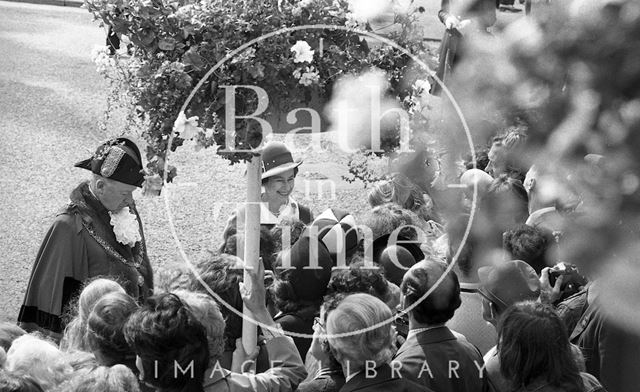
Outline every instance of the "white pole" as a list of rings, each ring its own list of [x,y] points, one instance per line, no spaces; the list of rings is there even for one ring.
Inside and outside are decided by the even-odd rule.
[[[244,261],[246,268],[257,268],[259,260],[260,230],[260,203],[261,181],[261,156],[256,154],[247,165],[247,191],[245,223]],[[257,326],[247,319],[254,319],[251,313],[243,304],[243,313],[245,316],[242,327],[242,342],[244,350],[248,354],[253,353],[257,346]],[[244,277],[245,285],[251,280],[245,270]],[[246,286],[249,290],[253,289],[249,286]]]

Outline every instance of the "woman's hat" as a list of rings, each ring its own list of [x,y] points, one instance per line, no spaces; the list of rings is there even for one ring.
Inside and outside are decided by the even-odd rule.
[[[285,144],[280,142],[269,142],[264,148],[262,152],[262,178],[263,180],[272,176],[280,174],[289,170],[297,168],[303,162],[300,160],[294,161],[292,154]]]
[[[317,227],[317,231],[318,239],[327,247],[335,265],[337,265],[339,254],[343,253],[345,259],[352,256],[355,252],[360,242],[360,238],[355,219],[352,215],[345,211],[333,208],[329,208],[322,213],[312,222],[311,226]]]
[[[274,266],[274,270],[280,279],[288,281],[291,285],[296,295],[300,300],[313,301],[320,299],[326,294],[327,286],[330,279],[333,265],[333,261],[329,252],[324,244],[316,236],[311,236],[305,231],[295,244],[287,251],[281,252],[278,257]],[[287,260],[290,264],[286,265]]]
[[[109,140],[98,147],[95,153],[92,157],[76,163],[74,166],[88,170],[103,177],[108,178],[126,184],[141,187],[145,179],[145,173],[142,166],[142,161],[140,151],[132,140],[125,138],[118,138]]]

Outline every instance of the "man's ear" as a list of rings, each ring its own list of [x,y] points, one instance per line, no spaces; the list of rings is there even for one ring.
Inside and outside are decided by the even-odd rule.
[[[94,190],[96,193],[101,195],[104,191],[107,185],[107,181],[106,180],[102,178],[98,178],[95,182],[95,188]]]

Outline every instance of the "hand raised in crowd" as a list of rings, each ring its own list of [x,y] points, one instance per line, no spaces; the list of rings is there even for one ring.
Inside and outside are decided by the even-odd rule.
[[[540,280],[540,293],[539,300],[541,303],[552,304],[556,302],[560,297],[562,293],[561,287],[564,281],[564,275],[560,275],[556,280],[554,285],[551,286],[549,277],[550,267],[546,267],[541,271]]]
[[[232,358],[232,365],[230,370],[233,372],[240,373],[249,372],[255,369],[254,363],[259,354],[259,346],[256,346],[251,354],[247,354],[244,349],[242,342],[242,338],[236,338],[236,347],[233,353]]]
[[[462,20],[460,20],[457,16],[449,15],[444,21],[445,28],[448,30],[461,30],[465,28],[470,22],[468,19]]]

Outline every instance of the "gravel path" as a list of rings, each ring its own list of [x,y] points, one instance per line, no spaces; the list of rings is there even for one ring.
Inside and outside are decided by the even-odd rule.
[[[106,106],[106,84],[96,72],[90,58],[91,48],[104,43],[104,33],[84,9],[0,2],[0,52],[6,54],[0,57],[0,134],[4,142],[0,144],[0,218],[0,248],[4,254],[0,262],[0,321],[15,321],[39,246],[57,211],[64,206],[72,187],[89,176],[87,172],[73,167],[74,163],[91,155],[99,141],[119,133],[115,128],[110,135],[97,135],[97,127]],[[243,165],[230,166],[211,150],[196,151],[185,147],[169,160],[181,170],[174,184],[165,190],[180,242],[190,257],[201,250],[218,245],[224,223],[235,202],[244,198]],[[340,180],[340,175],[346,172],[344,156],[332,152],[304,154],[305,161],[300,173],[310,171],[312,179],[318,171],[338,184],[334,200],[327,193],[317,194],[316,183],[309,182],[311,192],[305,192],[305,178],[301,175],[296,188],[296,197],[302,202],[313,207],[316,214],[329,206],[346,206],[357,215],[367,207],[362,184],[346,184]],[[183,264],[169,228],[164,197],[145,197],[137,195],[138,205],[144,224],[149,252],[154,267]]]

